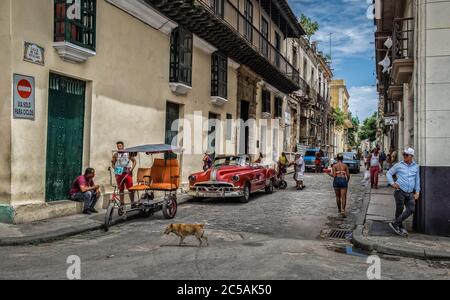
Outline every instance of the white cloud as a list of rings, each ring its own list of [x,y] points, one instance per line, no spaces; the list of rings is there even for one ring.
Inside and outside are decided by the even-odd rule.
[[[372,115],[373,113],[377,111],[378,103],[378,95],[375,86],[357,86],[349,88],[350,100],[350,109],[353,115],[357,114],[361,122]]]

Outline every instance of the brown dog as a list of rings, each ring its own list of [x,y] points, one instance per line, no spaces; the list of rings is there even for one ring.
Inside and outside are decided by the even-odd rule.
[[[201,247],[203,243],[203,240],[205,240],[208,247],[208,240],[206,236],[204,236],[204,224],[188,225],[190,224],[171,224],[169,225],[168,225],[165,231],[165,235],[169,235],[171,232],[180,237],[180,241],[179,245],[181,246],[182,245],[184,240],[187,236],[194,235],[198,240],[200,242],[199,247]]]

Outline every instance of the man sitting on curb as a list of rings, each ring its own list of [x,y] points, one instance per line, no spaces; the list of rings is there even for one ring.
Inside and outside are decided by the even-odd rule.
[[[91,215],[93,213],[99,213],[95,210],[95,206],[100,196],[99,186],[94,184],[95,170],[91,168],[85,170],[85,174],[78,177],[74,181],[70,190],[69,196],[71,200],[76,201],[84,201],[84,207],[83,214]]]
[[[420,166],[414,162],[415,151],[411,148],[405,150],[403,154],[404,160],[391,168],[387,174],[388,183],[396,190],[394,195],[396,203],[396,221],[389,224],[389,225],[397,235],[403,236],[407,236],[408,232],[403,227],[403,222],[407,220],[410,216],[414,214],[416,205],[416,201],[418,201],[420,196]],[[394,182],[394,176],[398,179]]]

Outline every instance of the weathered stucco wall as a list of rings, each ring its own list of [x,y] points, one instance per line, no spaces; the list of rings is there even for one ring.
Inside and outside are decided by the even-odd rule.
[[[12,5],[12,66],[5,76],[3,71],[0,76],[12,77],[11,73],[18,73],[35,77],[36,87],[36,121],[12,120],[12,205],[44,203],[45,187],[46,147],[49,73],[53,72],[87,81],[86,112],[84,150],[84,167],[91,166],[97,168],[97,182],[105,186],[109,183],[108,169],[111,153],[117,140],[124,140],[128,146],[149,143],[163,143],[165,135],[165,114],[166,100],[181,104],[184,115],[188,115],[195,111],[202,111],[205,118],[210,111],[219,114],[222,119],[226,119],[226,112],[236,116],[237,75],[233,68],[229,68],[228,104],[220,108],[212,106],[210,96],[211,74],[211,56],[197,48],[194,51],[192,91],[186,96],[180,97],[173,94],[169,87],[169,36],[150,27],[104,1],[97,1],[97,36],[96,55],[83,64],[74,64],[63,61],[53,48],[53,2],[46,0],[13,0]],[[23,61],[23,41],[34,42],[45,48],[45,66],[34,65]],[[201,167],[201,155],[186,155],[183,179],[192,171],[198,171]],[[9,155],[9,150],[2,154],[1,165]],[[1,94],[2,98],[11,99],[10,94]],[[5,6],[10,1],[2,1],[0,5]],[[2,47],[1,64],[5,58]],[[9,126],[2,124],[2,130]],[[5,85],[11,87],[11,81]],[[2,31],[7,27],[1,25]],[[2,87],[0,93],[5,93]]]
[[[11,102],[12,104],[11,95],[12,78],[11,69],[11,25],[11,19],[10,12],[12,0],[5,0],[0,2],[0,139],[1,143],[0,152],[0,204],[10,204],[11,176],[10,152],[11,142]]]

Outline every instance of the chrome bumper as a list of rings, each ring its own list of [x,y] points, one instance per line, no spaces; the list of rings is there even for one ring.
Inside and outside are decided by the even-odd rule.
[[[237,188],[227,187],[206,187],[202,186],[200,187],[193,187],[189,190],[188,195],[192,197],[203,198],[235,198],[244,196],[244,192],[241,190]]]

